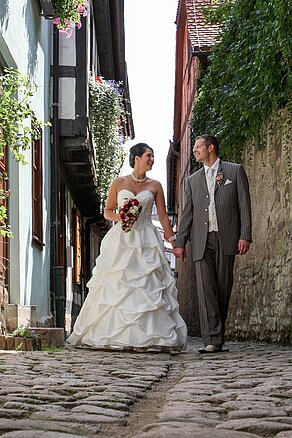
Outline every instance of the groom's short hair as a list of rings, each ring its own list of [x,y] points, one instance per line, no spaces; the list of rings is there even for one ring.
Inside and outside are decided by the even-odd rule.
[[[199,139],[203,139],[207,147],[208,146],[212,144],[214,145],[216,155],[218,155],[220,147],[218,139],[216,137],[209,134],[203,134],[196,137],[195,140]]]

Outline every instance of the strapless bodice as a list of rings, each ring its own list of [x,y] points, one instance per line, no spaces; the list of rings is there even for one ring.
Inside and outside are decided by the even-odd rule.
[[[154,201],[154,194],[149,190],[144,190],[140,192],[136,195],[130,191],[126,189],[122,189],[118,194],[118,206],[120,206],[123,200],[129,198],[134,198],[138,200],[142,206],[142,209],[137,221],[134,225],[134,228],[139,229],[146,226],[153,225],[152,222],[151,217]]]

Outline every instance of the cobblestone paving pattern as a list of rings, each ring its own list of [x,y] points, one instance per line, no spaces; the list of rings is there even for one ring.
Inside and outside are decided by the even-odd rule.
[[[179,355],[152,353],[105,352],[86,349],[65,348],[58,352],[14,352],[0,351],[0,435],[5,438],[68,438],[81,437],[182,438],[242,438],[263,437],[292,438],[292,348],[273,345],[241,343],[228,343],[230,352],[204,355],[197,354],[197,347],[201,345],[199,339],[191,338],[187,352]],[[131,421],[131,411],[135,409],[135,422]],[[154,401],[160,399],[159,405]]]

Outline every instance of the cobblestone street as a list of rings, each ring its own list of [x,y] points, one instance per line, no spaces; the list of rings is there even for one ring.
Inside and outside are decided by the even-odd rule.
[[[57,352],[36,351],[32,352],[0,351],[0,374],[1,378],[0,401],[0,436],[7,438],[25,437],[64,438],[82,437],[185,438],[241,438],[264,437],[292,438],[292,348],[273,345],[241,343],[234,342],[228,343],[229,352],[206,355],[197,354],[197,349],[201,344],[200,339],[191,338],[187,352],[179,355],[156,353],[104,352],[85,349],[65,348]]]

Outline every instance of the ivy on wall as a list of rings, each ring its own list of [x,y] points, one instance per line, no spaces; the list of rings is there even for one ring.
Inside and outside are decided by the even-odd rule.
[[[4,68],[4,75],[0,77],[0,157],[3,157],[5,148],[8,147],[16,160],[22,164],[27,164],[23,152],[30,148],[32,138],[39,138],[42,123],[36,117],[34,112],[31,107],[31,99],[34,93],[32,85],[28,78],[20,74],[20,72],[12,68]],[[7,210],[5,201],[10,195],[9,191],[5,189],[5,181],[9,179],[7,173],[2,171],[0,174],[0,234],[11,238],[12,234],[10,227],[7,223]],[[49,126],[50,122],[43,125]]]
[[[105,205],[105,202],[110,185],[113,179],[118,176],[120,170],[125,158],[123,131],[122,127],[126,120],[126,116],[122,91],[119,84],[112,80],[104,80],[103,77],[90,78],[89,88],[90,92],[90,121],[91,129],[95,151],[97,187],[100,196],[101,204],[101,213]]]
[[[25,158],[22,152],[30,148],[31,141],[31,137],[38,138],[41,127],[41,122],[36,119],[34,112],[31,108],[30,104],[34,91],[31,83],[27,77],[23,76],[16,70],[12,68],[4,68],[4,75],[0,77],[0,126],[1,130],[0,137],[0,156],[3,156],[4,147],[8,145],[13,154],[15,159],[23,164],[26,164]],[[33,122],[29,127],[26,122],[30,118]]]
[[[219,41],[214,46],[210,55],[210,65],[208,71],[201,79],[201,84],[193,110],[191,125],[193,136],[208,132],[218,137],[222,147],[221,152],[221,157],[228,160],[240,161],[243,149],[247,141],[254,137],[259,148],[263,147],[262,130],[263,123],[267,120],[281,108],[287,107],[291,101],[292,77],[291,71],[292,65],[291,51],[292,45],[292,39],[291,35],[292,23],[291,3],[287,0],[254,0],[225,0],[222,5],[207,13],[208,21],[213,22],[220,22],[222,26]]]

